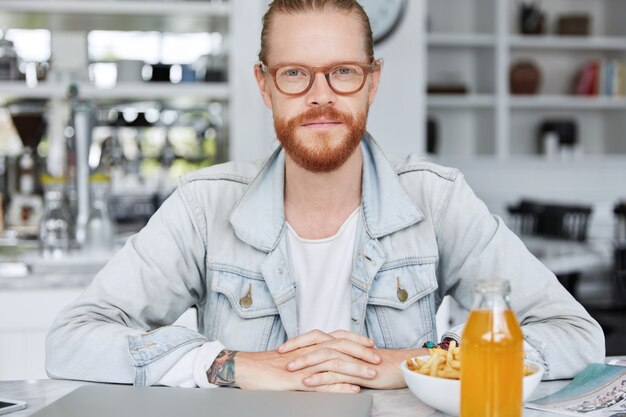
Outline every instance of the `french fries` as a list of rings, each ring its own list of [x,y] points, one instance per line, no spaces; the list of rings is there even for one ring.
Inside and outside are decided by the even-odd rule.
[[[411,370],[426,375],[440,377],[450,379],[460,379],[461,361],[461,350],[454,340],[450,342],[448,351],[438,348],[429,349],[430,357],[424,361],[417,358],[412,358],[406,359],[407,367]],[[523,376],[528,376],[534,372],[524,363],[523,372]]]
[[[451,379],[460,379],[461,360],[460,349],[456,344],[456,341],[451,341],[448,351],[439,348],[429,349],[430,357],[425,361],[415,358],[406,359],[407,367],[411,370],[426,375],[446,378]]]

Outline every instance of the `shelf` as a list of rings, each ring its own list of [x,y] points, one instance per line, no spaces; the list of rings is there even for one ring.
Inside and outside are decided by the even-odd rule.
[[[574,36],[544,36],[540,35],[534,36],[528,36],[514,35],[509,37],[509,44],[511,48],[522,49],[547,49],[551,50],[555,49],[586,50],[626,51],[626,38],[620,37],[596,37]]]
[[[588,97],[561,95],[540,95],[536,96],[511,96],[510,103],[511,108],[520,109],[570,109],[593,110],[626,110],[626,98],[622,97]]]
[[[433,33],[427,35],[427,42],[429,46],[434,47],[494,47],[496,42],[495,36],[487,34],[469,34],[447,33]]]
[[[622,168],[626,162],[626,154],[603,155],[591,154],[574,158],[562,159],[557,158],[549,159],[542,155],[528,155],[512,154],[505,158],[499,158],[494,155],[468,155],[464,156],[454,155],[429,155],[427,157],[430,161],[444,165],[459,167],[480,167],[482,168],[504,164],[511,168],[528,167],[554,167],[580,169],[582,163],[587,168],[591,169],[616,168]]]
[[[228,16],[230,9],[229,2],[215,1],[211,2],[203,1],[139,1],[135,0],[129,1],[102,1],[68,0],[0,0],[0,10],[4,12],[59,14],[97,14],[120,15],[156,15],[167,16],[172,14],[183,15]]]
[[[228,99],[230,91],[227,83],[183,83],[179,84],[159,83],[121,83],[110,89],[100,89],[88,83],[78,83],[80,98],[95,99],[161,99],[184,98],[223,99]],[[0,98],[37,98],[46,99],[67,97],[68,83],[42,83],[33,88],[26,86],[24,82],[14,81],[0,82]]]
[[[495,106],[495,100],[494,96],[485,94],[467,95],[434,95],[432,94],[427,96],[427,105],[429,109],[461,108],[489,108]]]
[[[191,32],[203,32],[210,31],[227,32],[227,24],[231,11],[231,2],[211,1],[163,1],[149,0],[145,1],[133,0],[126,1],[114,0],[0,0],[0,27],[17,27],[25,29],[37,29],[83,31],[87,32],[95,29],[106,30],[135,31]]]

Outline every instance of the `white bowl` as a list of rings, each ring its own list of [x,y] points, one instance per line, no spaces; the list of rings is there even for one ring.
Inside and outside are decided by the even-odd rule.
[[[425,375],[409,370],[404,360],[400,365],[403,375],[408,387],[418,399],[430,406],[452,416],[458,416],[460,413],[460,380],[450,379]],[[523,378],[523,400],[525,401],[532,393],[540,382],[544,371],[542,366],[534,362],[526,360],[524,362],[533,373]],[[425,360],[429,356],[423,356],[418,359]]]

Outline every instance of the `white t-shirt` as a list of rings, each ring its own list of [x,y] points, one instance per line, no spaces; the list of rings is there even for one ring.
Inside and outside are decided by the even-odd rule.
[[[317,329],[328,333],[339,329],[350,330],[352,262],[360,210],[360,206],[347,218],[334,236],[328,238],[312,240],[301,238],[287,222],[287,236],[296,287],[296,295],[298,322],[298,333],[302,334]],[[213,387],[216,386],[207,382],[206,371],[224,347],[218,340],[205,344],[189,352],[158,381],[160,385],[187,387]]]
[[[334,236],[328,238],[312,240],[299,237],[293,228],[288,224],[287,235],[296,286],[296,299],[298,322],[298,333],[303,334],[315,329],[321,330],[327,333],[340,329],[350,331],[351,297],[351,282],[352,262],[360,207],[353,212],[343,224]]]

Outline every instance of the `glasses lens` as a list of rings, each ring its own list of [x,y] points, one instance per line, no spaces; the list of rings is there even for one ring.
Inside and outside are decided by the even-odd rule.
[[[359,65],[345,64],[341,64],[331,69],[329,75],[330,84],[334,90],[343,93],[350,93],[360,88],[366,74],[364,70]]]
[[[290,94],[298,94],[306,90],[310,82],[311,72],[306,68],[292,65],[279,68],[276,73],[276,81],[279,88],[284,92]]]

